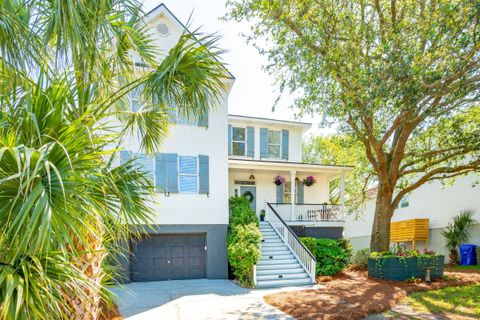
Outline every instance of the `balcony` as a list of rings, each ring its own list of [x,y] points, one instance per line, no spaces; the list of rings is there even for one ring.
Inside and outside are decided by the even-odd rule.
[[[345,220],[344,211],[342,205],[332,204],[295,204],[292,211],[292,203],[271,203],[272,207],[287,224],[298,224],[335,223],[339,223],[343,224]]]

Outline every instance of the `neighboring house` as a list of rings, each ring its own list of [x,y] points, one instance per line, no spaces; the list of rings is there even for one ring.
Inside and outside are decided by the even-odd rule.
[[[228,116],[228,95],[234,81],[233,77],[224,80],[226,88],[218,105],[205,117],[197,121],[190,121],[174,116],[169,135],[162,145],[162,151],[149,158],[140,152],[140,142],[134,137],[130,137],[122,147],[120,161],[127,161],[133,157],[139,161],[147,171],[158,190],[155,208],[156,215],[153,227],[147,229],[149,234],[128,243],[127,254],[122,266],[127,280],[140,281],[199,278],[227,278],[228,271],[226,240],[229,218],[228,197],[249,191],[253,197],[252,206],[258,214],[262,209],[267,210],[267,219],[272,223],[261,227],[263,235],[262,258],[258,266],[258,278],[257,285],[262,286],[312,283],[312,260],[297,239],[285,225],[280,216],[301,235],[341,237],[343,230],[343,204],[328,205],[329,181],[345,175],[352,167],[314,165],[301,163],[302,151],[302,136],[312,125],[304,123],[232,115]],[[146,15],[158,44],[167,50],[176,43],[182,32],[186,32],[185,26],[162,4]],[[310,187],[303,187],[302,179],[309,175],[315,176],[318,182]],[[273,185],[273,177],[278,174],[286,176],[287,182],[280,186]],[[133,95],[131,102],[133,110],[142,102]]]
[[[445,253],[448,257],[448,252],[445,248],[445,241],[441,234],[441,230],[450,222],[452,218],[463,210],[468,209],[476,210],[475,217],[477,224],[470,229],[470,243],[476,244],[480,245],[480,185],[476,185],[480,180],[478,175],[471,174],[457,179],[453,185],[443,185],[438,181],[426,184],[415,190],[403,199],[393,216],[392,221],[398,221],[417,218],[429,218],[429,236],[428,247],[438,252]],[[375,205],[375,193],[373,193],[371,198],[366,204],[364,213],[359,215],[359,217],[356,221],[353,216],[347,216],[345,228],[345,237],[350,238],[355,249],[360,249],[370,247],[370,238],[373,221]],[[418,242],[417,248],[421,248],[425,247],[425,243]]]

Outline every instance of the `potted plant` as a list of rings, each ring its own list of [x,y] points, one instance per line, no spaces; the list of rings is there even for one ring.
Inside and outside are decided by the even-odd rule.
[[[314,176],[310,175],[303,179],[303,183],[308,187],[309,187],[315,184],[316,182],[316,178]]]
[[[280,175],[278,175],[274,177],[274,184],[278,186],[283,185],[281,184],[285,183],[286,179],[282,176]]]
[[[265,216],[266,214],[264,209],[263,208],[260,212],[260,221],[265,221]]]

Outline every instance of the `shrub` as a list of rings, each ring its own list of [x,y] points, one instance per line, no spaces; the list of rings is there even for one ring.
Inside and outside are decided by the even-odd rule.
[[[327,276],[332,276],[344,270],[348,264],[349,256],[348,252],[342,248],[342,244],[338,241],[330,239],[320,239],[305,237],[307,238],[301,238],[302,243],[310,250],[317,260],[316,271],[316,275]]]
[[[446,242],[446,247],[449,251],[449,255],[450,263],[454,264],[458,264],[458,248],[461,243],[468,241],[469,235],[469,227],[475,222],[473,218],[475,211],[471,210],[465,210],[460,212],[457,216],[453,217],[452,221],[448,224],[446,228],[442,230],[441,235],[445,238]]]
[[[235,196],[230,198],[229,202],[230,212],[230,220],[227,241],[227,247],[228,257],[230,265],[233,269],[233,273],[236,279],[244,286],[251,286],[252,273],[253,267],[260,258],[260,243],[261,235],[258,226],[259,222],[254,210],[251,209],[249,200],[244,197]]]
[[[370,249],[368,248],[363,248],[365,249],[358,250],[355,252],[351,258],[351,264],[355,267],[361,269],[366,269],[368,266],[368,260],[370,256]]]
[[[260,231],[255,223],[249,223],[251,224],[243,225],[239,224],[232,227],[228,236],[228,258],[231,266],[234,270],[233,272],[236,278],[242,285],[251,286],[252,272],[253,265],[256,264],[260,256],[259,242],[261,238]]]
[[[248,199],[242,196],[234,196],[229,199],[230,217],[230,226],[241,224],[245,225],[247,224],[254,223],[258,226],[258,219],[254,210],[250,208],[250,203]]]
[[[350,239],[346,238],[340,238],[342,239],[337,239],[337,241],[345,252],[347,255],[349,260],[352,256],[353,252],[353,247],[351,244],[351,243]]]

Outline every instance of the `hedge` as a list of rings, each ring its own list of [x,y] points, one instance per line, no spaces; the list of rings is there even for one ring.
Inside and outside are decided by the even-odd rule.
[[[251,287],[252,285],[252,273],[253,267],[260,258],[261,254],[260,247],[261,234],[258,227],[258,219],[255,212],[251,209],[249,201],[244,197],[235,196],[229,199],[230,214],[230,218],[227,242],[227,247],[228,257],[230,265],[233,269],[233,273],[235,277],[241,285]]]

